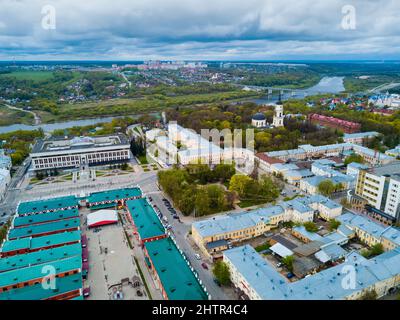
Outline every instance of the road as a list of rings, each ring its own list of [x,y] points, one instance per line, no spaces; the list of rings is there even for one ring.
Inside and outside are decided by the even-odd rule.
[[[26,110],[19,108],[6,104],[4,104],[7,108],[15,110],[32,114],[34,117],[34,125],[38,125],[41,124],[41,120],[39,116],[34,112],[29,110]]]
[[[183,251],[205,286],[208,292],[213,300],[227,300],[229,299],[222,289],[215,284],[213,280],[213,276],[211,270],[211,266],[208,262],[207,264],[210,269],[206,270],[200,265],[206,260],[198,260],[195,258],[195,254],[200,252],[195,251],[187,238],[187,236],[191,228],[191,222],[185,222],[185,218],[181,219],[182,223],[175,219],[174,219],[171,213],[164,204],[162,200],[165,197],[161,191],[154,191],[146,194],[152,198],[152,203],[157,206],[163,215],[167,217],[169,223],[172,227],[172,234],[180,248]],[[149,189],[158,190],[156,184],[156,180],[154,180],[154,186]],[[182,218],[182,213],[178,213]]]
[[[12,178],[3,201],[0,205],[0,223],[4,223],[14,214],[19,198],[20,200],[20,195],[21,189],[20,191],[19,185],[23,178],[30,165],[31,160],[32,159],[28,158],[24,161],[23,165],[18,167]]]

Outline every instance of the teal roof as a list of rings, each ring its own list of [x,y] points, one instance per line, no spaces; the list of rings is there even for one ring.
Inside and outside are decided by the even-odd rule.
[[[45,247],[53,246],[76,241],[80,241],[81,237],[81,233],[78,229],[77,231],[59,233],[41,237],[31,238],[25,238],[13,240],[9,240],[4,243],[2,249],[1,247],[1,252],[8,252],[22,249],[26,248],[31,250],[38,249]]]
[[[2,246],[1,251],[2,253],[7,252],[19,250],[24,249],[29,249],[31,244],[31,238],[25,238],[21,239],[5,241]]]
[[[75,196],[68,196],[64,197],[61,197],[49,199],[41,200],[37,200],[28,202],[24,202],[20,203],[17,210],[18,214],[38,213],[43,211],[54,210],[63,208],[72,207],[78,206],[78,201]]]
[[[0,273],[9,270],[22,268],[31,265],[41,264],[42,263],[54,261],[65,258],[75,256],[82,257],[82,248],[80,243],[69,245],[60,247],[23,254],[6,257],[0,259]]]
[[[0,294],[0,300],[41,300],[50,298],[61,294],[70,292],[82,288],[82,273],[78,273],[66,277],[58,278],[55,282],[56,289],[44,289],[41,283],[32,286],[28,286],[23,288],[14,289],[4,292]],[[78,299],[80,296],[73,299]]]
[[[28,267],[12,270],[6,272],[0,273],[0,287],[10,286],[16,284],[26,282],[30,280],[39,279],[49,274],[49,270],[45,269],[47,267],[53,267],[56,274],[73,270],[82,269],[82,256],[75,256],[60,260],[54,261],[49,264],[48,262]]]
[[[45,223],[50,221],[66,219],[74,218],[79,216],[79,211],[75,208],[73,209],[62,210],[46,213],[44,213],[26,216],[16,216],[13,222],[14,227],[18,227],[28,225],[32,225],[40,223]]]
[[[165,234],[165,230],[163,226],[156,213],[150,204],[143,198],[134,200],[130,200],[126,202],[127,207],[131,215],[133,220],[141,239],[146,239],[158,236]]]
[[[159,240],[148,242],[144,244],[160,279],[164,289],[167,295],[169,300],[204,300],[208,299],[208,296],[191,270],[187,262],[178,249],[170,237]]]
[[[77,219],[73,219],[63,220],[52,222],[37,225],[15,228],[10,230],[8,236],[9,239],[14,239],[32,236],[43,234],[43,233],[54,232],[54,233],[73,228],[79,228],[80,224],[79,218]]]
[[[88,197],[88,203],[91,204],[106,201],[117,201],[122,199],[126,199],[135,197],[139,197],[143,194],[139,188],[121,188],[123,189],[108,190],[108,191],[93,193]]]

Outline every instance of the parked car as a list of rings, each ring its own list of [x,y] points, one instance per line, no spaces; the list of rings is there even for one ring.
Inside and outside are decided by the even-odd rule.
[[[175,219],[179,219],[179,218],[177,215],[173,215],[174,220]]]
[[[276,264],[276,267],[279,268],[283,265],[280,261],[279,263]]]
[[[201,260],[201,256],[199,254],[195,254],[195,257],[197,260]]]
[[[208,270],[208,268],[207,264],[203,262],[201,265],[204,269]]]
[[[286,275],[288,279],[290,279],[294,277],[295,275],[293,273],[289,272],[290,273],[286,273],[288,274]]]
[[[216,284],[220,287],[221,287],[221,283],[217,280],[219,279],[214,278],[213,280],[215,284]]]

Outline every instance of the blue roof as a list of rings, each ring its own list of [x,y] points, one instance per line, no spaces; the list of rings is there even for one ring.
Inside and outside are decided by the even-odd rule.
[[[250,246],[246,246],[238,247],[225,251],[224,255],[231,261],[246,280],[262,299],[267,300],[324,300],[343,299],[355,292],[359,292],[364,289],[378,282],[391,278],[396,275],[400,274],[400,253],[396,252],[389,256],[376,258],[368,260],[358,259],[356,255],[352,255],[346,259],[346,262],[327,269],[295,282],[290,283],[286,282],[282,275],[277,271]],[[354,267],[357,274],[357,280],[355,284],[355,288],[347,288],[343,286],[343,282],[348,275],[344,268],[346,265]]]

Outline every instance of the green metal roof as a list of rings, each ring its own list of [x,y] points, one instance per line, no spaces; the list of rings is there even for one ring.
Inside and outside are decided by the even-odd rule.
[[[138,188],[123,188],[121,189],[117,189],[94,193],[89,196],[87,200],[89,204],[98,203],[98,202],[107,201],[118,201],[118,200],[141,196],[142,194],[141,190]]]
[[[22,239],[21,239],[5,241],[2,246],[1,251],[2,253],[7,252],[19,250],[24,249],[29,249],[31,245],[31,239],[29,238],[24,238]]]
[[[82,248],[80,243],[69,245],[60,247],[23,254],[8,257],[0,258],[0,273],[5,271],[22,268],[30,265],[34,265],[53,261],[69,257],[76,256],[82,256]]]
[[[60,260],[54,261],[50,263],[47,262],[42,264],[32,266],[4,272],[0,274],[0,287],[3,287],[25,282],[35,279],[41,278],[49,274],[51,270],[46,268],[53,267],[56,274],[64,272],[73,270],[82,269],[82,256],[75,256]]]
[[[131,215],[135,225],[136,226],[141,239],[145,239],[154,237],[159,236],[165,234],[165,230],[156,213],[150,204],[143,198],[134,200],[130,200],[126,202],[127,207]]]
[[[80,218],[74,219],[62,220],[58,221],[29,226],[11,229],[9,232],[8,237],[10,239],[14,239],[38,235],[49,232],[61,232],[66,229],[77,228],[80,226]]]
[[[56,289],[44,289],[41,283],[32,286],[28,286],[23,288],[14,289],[4,292],[0,294],[0,300],[41,300],[50,298],[61,294],[70,292],[82,288],[82,273],[78,273],[66,277],[58,278],[55,282]],[[73,299],[80,298],[78,297]]]
[[[24,249],[24,248],[33,250],[51,246],[58,245],[75,241],[80,241],[81,237],[81,233],[80,230],[76,230],[76,231],[60,233],[46,236],[33,238],[25,238],[13,240],[9,240],[4,243],[1,249],[1,252],[8,252],[17,250]]]
[[[51,198],[53,199],[38,200],[20,203],[17,210],[18,214],[38,213],[39,212],[64,208],[78,206],[78,201],[75,196],[64,196],[66,197]]]
[[[46,213],[44,213],[26,216],[16,216],[13,222],[14,227],[18,227],[27,225],[31,225],[41,223],[45,223],[51,221],[66,219],[74,218],[79,216],[79,211],[75,208],[73,209],[62,210]]]
[[[172,240],[168,237],[157,241],[146,242],[145,246],[164,288],[167,295],[170,300],[204,300],[208,299],[207,294],[202,287],[191,270],[187,262],[178,249]]]

